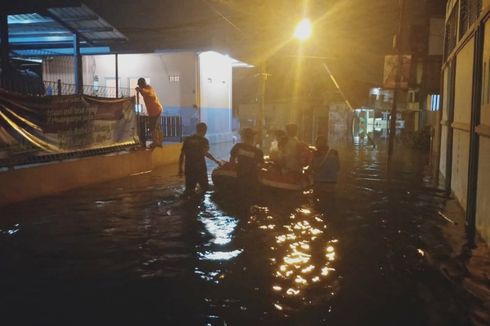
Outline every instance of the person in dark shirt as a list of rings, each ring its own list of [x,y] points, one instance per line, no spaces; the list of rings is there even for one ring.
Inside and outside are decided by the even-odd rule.
[[[207,131],[207,125],[201,122],[196,125],[196,133],[186,138],[183,143],[179,161],[179,176],[183,175],[185,170],[185,190],[184,195],[189,195],[194,194],[198,183],[201,191],[205,192],[209,187],[206,163],[205,160],[206,157],[220,165],[220,162],[213,157],[209,152],[209,143],[205,135]],[[185,163],[185,169],[184,166],[184,161]]]
[[[249,128],[245,128],[241,133],[242,142],[237,144],[231,149],[230,156],[230,161],[236,164],[239,183],[249,190],[256,190],[259,183],[259,171],[261,166],[264,162],[264,155],[262,151],[254,146],[255,133],[253,129]]]

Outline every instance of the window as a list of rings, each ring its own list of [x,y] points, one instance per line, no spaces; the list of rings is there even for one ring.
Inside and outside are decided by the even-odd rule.
[[[169,81],[172,82],[180,82],[180,75],[178,74],[170,74],[169,77]]]
[[[459,38],[461,39],[474,22],[477,20],[481,12],[482,6],[482,0],[460,0],[460,23]]]
[[[440,95],[438,94],[431,94],[430,97],[430,106],[429,110],[434,112],[439,111],[440,107]]]
[[[444,53],[444,57],[446,60],[456,46],[458,33],[457,31],[457,27],[458,11],[456,10],[457,6],[457,4],[453,9],[446,24],[445,30]]]

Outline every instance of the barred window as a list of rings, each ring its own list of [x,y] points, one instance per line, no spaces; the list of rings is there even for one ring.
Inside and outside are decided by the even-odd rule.
[[[444,51],[444,58],[447,59],[450,54],[454,49],[456,47],[457,39],[457,24],[458,12],[457,10],[453,10],[448,20],[447,21],[445,30]],[[454,7],[457,8],[457,6]]]
[[[459,39],[461,39],[470,27],[478,18],[481,12],[482,8],[482,0],[460,0],[460,16],[459,35]]]

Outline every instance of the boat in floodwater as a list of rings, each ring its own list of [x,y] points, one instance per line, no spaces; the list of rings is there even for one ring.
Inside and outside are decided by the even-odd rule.
[[[301,173],[284,173],[278,168],[272,164],[267,164],[266,167],[261,169],[259,175],[259,182],[264,187],[273,189],[291,191],[302,191],[311,187],[313,183],[311,176],[305,172]],[[211,176],[214,184],[217,189],[229,189],[237,186],[237,175],[236,164],[230,162],[226,162],[213,170]]]

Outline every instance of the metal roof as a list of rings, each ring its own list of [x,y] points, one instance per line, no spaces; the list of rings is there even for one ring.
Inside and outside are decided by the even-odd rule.
[[[75,33],[79,35],[81,51],[82,54],[106,53],[111,51],[107,45],[114,42],[126,41],[128,39],[124,35],[89,8],[82,3],[78,6],[47,8],[38,12],[33,13],[15,14],[8,16],[9,39],[11,52],[17,55],[37,56],[50,55],[64,55],[73,53],[74,35]]]

